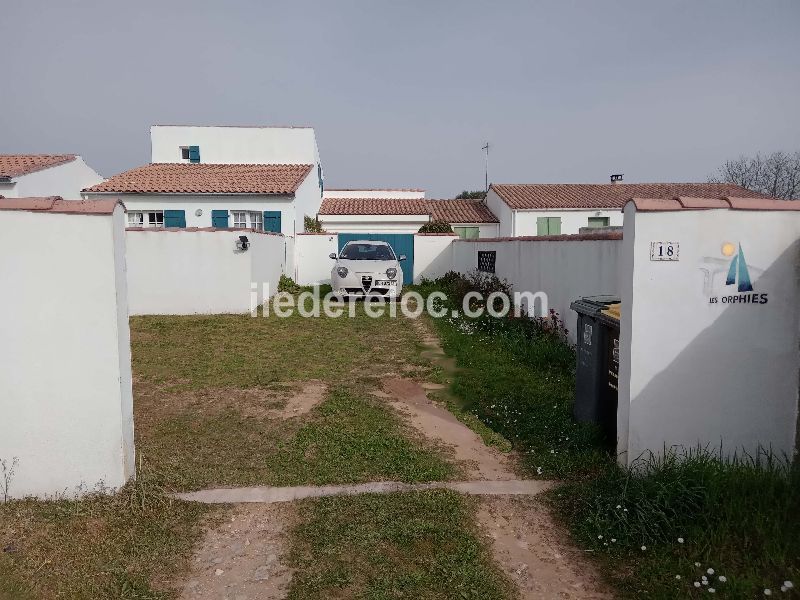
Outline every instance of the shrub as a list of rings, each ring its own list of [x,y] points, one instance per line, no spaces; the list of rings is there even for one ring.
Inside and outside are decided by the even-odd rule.
[[[305,215],[304,218],[304,231],[308,233],[325,233],[325,231],[322,227],[318,219]]]
[[[281,275],[278,285],[277,292],[286,292],[292,294],[296,294],[300,292],[301,288],[292,278],[285,275]]]
[[[452,233],[452,229],[449,223],[445,221],[435,221],[435,220],[424,224],[420,228],[418,232],[421,233]]]

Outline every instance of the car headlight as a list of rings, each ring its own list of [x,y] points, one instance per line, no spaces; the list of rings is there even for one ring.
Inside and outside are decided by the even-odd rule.
[[[343,266],[341,266],[336,269],[338,276],[342,278],[346,277],[348,273],[348,269]]]
[[[397,273],[397,269],[395,268],[389,268],[386,270],[386,274],[389,279],[393,279],[396,277]]]

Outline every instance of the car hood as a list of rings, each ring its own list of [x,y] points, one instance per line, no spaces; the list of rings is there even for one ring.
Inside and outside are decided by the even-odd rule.
[[[346,267],[349,271],[356,273],[368,273],[383,272],[389,268],[394,268],[399,269],[399,265],[398,261],[357,260],[339,259],[336,264],[336,267],[342,266]]]

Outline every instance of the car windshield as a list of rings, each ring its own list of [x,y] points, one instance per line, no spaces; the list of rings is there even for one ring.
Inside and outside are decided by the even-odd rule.
[[[350,260],[394,260],[395,256],[390,246],[384,244],[354,243],[351,242],[346,245],[340,254],[340,258]]]

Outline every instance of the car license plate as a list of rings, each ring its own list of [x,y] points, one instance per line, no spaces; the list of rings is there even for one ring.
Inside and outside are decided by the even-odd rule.
[[[395,287],[396,285],[396,281],[392,280],[377,280],[374,284],[375,287]]]

